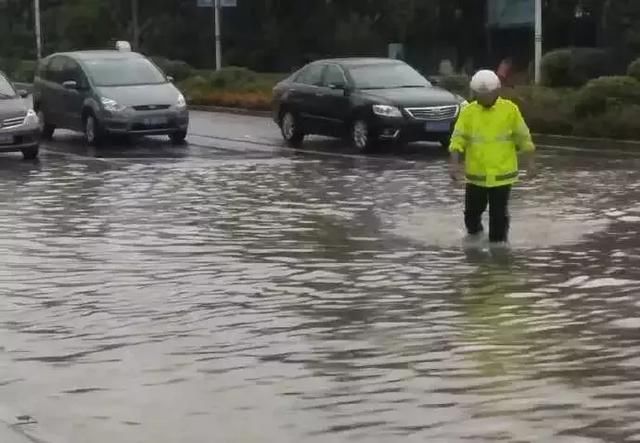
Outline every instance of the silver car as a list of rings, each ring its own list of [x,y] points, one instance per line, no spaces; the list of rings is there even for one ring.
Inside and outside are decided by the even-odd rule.
[[[84,132],[88,144],[99,145],[109,134],[134,135],[168,135],[174,144],[182,144],[186,138],[189,122],[187,104],[184,97],[167,76],[152,62],[141,54],[125,51],[108,50],[104,51],[88,51],[54,54],[42,60],[38,67],[34,81],[34,107],[40,120],[42,134],[44,138],[52,137],[56,127]]]
[[[26,91],[21,91],[17,92],[4,74],[0,71],[0,152],[22,152],[25,159],[33,159],[37,158],[39,151],[39,128],[38,119],[36,113],[25,105],[23,98],[28,95]]]

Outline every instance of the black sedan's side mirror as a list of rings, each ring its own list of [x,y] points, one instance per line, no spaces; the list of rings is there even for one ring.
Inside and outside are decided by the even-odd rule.
[[[29,92],[27,90],[23,89],[19,89],[17,92],[20,97],[23,98],[27,98],[29,96]]]
[[[175,80],[176,79],[172,76],[167,76],[167,78],[168,82],[173,83]]]

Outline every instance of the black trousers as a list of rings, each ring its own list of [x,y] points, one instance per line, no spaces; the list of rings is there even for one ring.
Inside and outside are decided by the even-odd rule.
[[[510,220],[508,210],[508,206],[511,189],[511,185],[489,188],[471,184],[467,184],[466,188],[465,205],[465,223],[467,230],[470,235],[474,235],[482,232],[483,228],[481,218],[489,204],[489,238],[490,242],[503,242],[507,241]]]

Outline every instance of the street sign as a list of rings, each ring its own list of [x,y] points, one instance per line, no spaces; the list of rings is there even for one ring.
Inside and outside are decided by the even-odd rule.
[[[493,28],[508,28],[533,26],[535,19],[535,0],[489,0],[487,9],[488,17],[487,16],[488,25]]]
[[[214,5],[214,0],[197,0],[197,6],[200,7],[212,8]],[[220,6],[223,7],[237,7],[237,0],[217,0],[220,2]]]

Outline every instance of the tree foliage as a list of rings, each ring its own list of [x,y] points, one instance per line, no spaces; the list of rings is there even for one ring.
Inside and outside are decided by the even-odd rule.
[[[288,70],[310,59],[322,56],[347,55],[384,55],[390,42],[403,42],[409,50],[407,56],[413,64],[436,66],[441,58],[451,58],[459,69],[468,58],[475,58],[476,65],[484,60],[490,44],[484,22],[486,0],[238,0],[238,8],[225,8],[223,15],[224,60],[226,64],[247,66],[253,69],[277,71]],[[213,11],[197,7],[197,0],[137,0],[139,13],[140,50],[147,54],[182,60],[196,67],[211,67],[214,61],[213,26]],[[41,0],[44,52],[86,48],[109,47],[117,38],[133,41],[132,0]],[[640,3],[636,0],[545,0],[545,28],[547,45],[571,46],[568,24],[573,23],[577,5],[586,8],[593,23],[599,28],[600,43],[614,45],[629,56],[640,53]],[[33,2],[29,0],[0,0],[0,57],[29,59],[35,56],[33,32]]]

